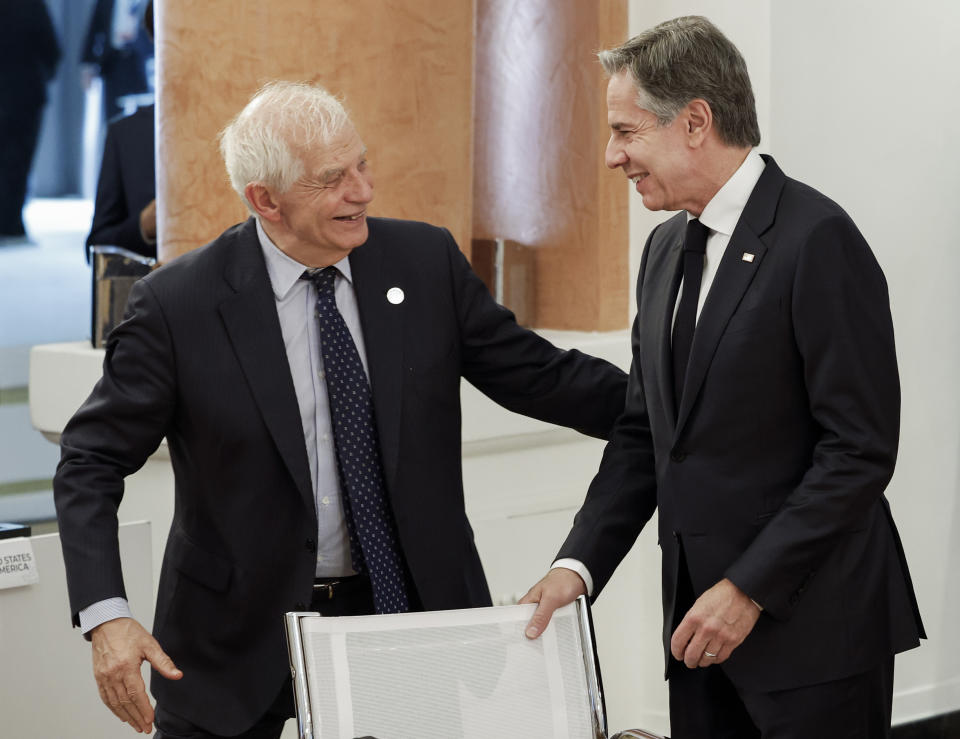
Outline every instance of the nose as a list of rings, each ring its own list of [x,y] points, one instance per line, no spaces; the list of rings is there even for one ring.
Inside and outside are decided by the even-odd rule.
[[[351,174],[347,197],[351,202],[362,204],[369,203],[373,198],[373,180],[368,170],[355,170]]]
[[[615,136],[612,134],[608,141],[605,152],[605,163],[607,167],[613,169],[622,166],[626,163],[627,159],[625,152],[622,146],[615,140]]]

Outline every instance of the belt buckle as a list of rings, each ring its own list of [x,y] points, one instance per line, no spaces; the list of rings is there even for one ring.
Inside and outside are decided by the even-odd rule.
[[[328,600],[332,600],[334,595],[335,587],[341,584],[342,580],[335,580],[326,583],[318,584],[314,584],[314,589],[326,589],[327,595]]]

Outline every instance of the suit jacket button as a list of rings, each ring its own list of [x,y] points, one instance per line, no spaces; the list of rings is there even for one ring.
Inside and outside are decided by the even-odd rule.
[[[316,542],[312,539],[307,539],[305,546],[307,551],[311,553],[316,553]]]
[[[679,450],[674,450],[670,456],[672,461],[679,463],[683,462],[687,456],[686,452]]]

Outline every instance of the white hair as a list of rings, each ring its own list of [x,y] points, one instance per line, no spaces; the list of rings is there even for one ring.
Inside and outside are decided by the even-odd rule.
[[[310,83],[275,81],[263,86],[236,117],[220,133],[220,148],[231,184],[253,214],[257,214],[244,194],[248,184],[259,183],[282,195],[304,174],[303,154],[317,145],[324,146],[352,125],[348,114],[339,100],[322,87]]]

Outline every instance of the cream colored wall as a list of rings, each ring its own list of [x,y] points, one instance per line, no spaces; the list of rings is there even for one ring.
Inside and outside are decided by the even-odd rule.
[[[888,278],[903,392],[899,465],[887,493],[903,540],[930,640],[919,649],[902,655],[897,661],[894,712],[900,720],[960,709],[960,639],[956,627],[960,603],[960,412],[960,293],[957,289],[960,179],[960,98],[957,94],[956,68],[960,47],[960,7],[948,0],[927,0],[906,4],[885,0],[868,4],[811,0],[802,4],[772,3],[772,125],[778,143],[774,152],[786,172],[817,187],[845,207],[869,241]]]

